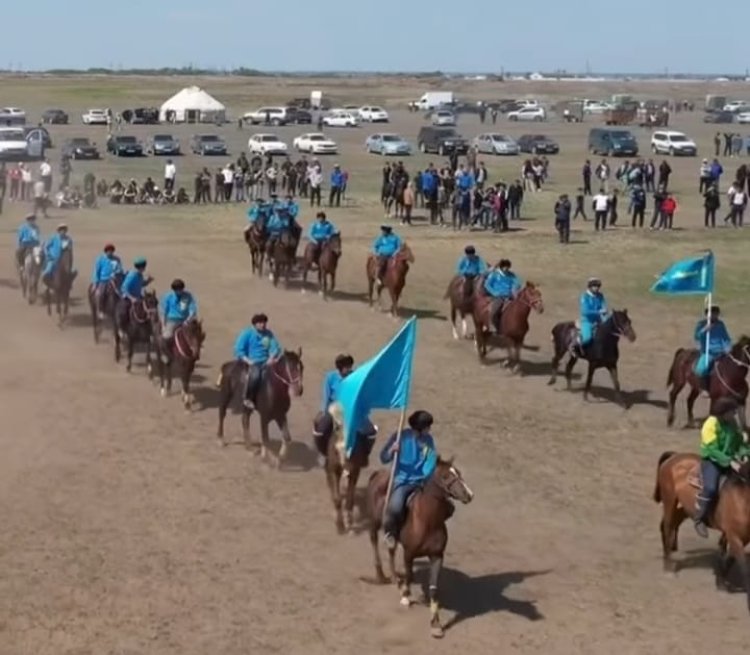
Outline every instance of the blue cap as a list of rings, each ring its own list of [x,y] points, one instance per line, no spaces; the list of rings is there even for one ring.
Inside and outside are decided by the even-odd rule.
[[[135,257],[133,264],[135,267],[139,267],[146,266],[147,262],[146,258],[142,257],[137,257],[136,259]]]

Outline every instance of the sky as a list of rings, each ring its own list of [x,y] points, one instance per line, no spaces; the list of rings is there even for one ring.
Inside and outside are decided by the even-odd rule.
[[[744,74],[749,62],[744,34],[750,18],[750,4],[738,2],[730,19],[725,10],[709,11],[705,0],[571,0],[272,0],[126,0],[119,2],[96,0],[7,0],[0,11],[0,68],[31,70],[98,67],[123,68],[197,67],[227,69],[244,67],[268,71],[360,71],[529,72],[540,71],[661,73]]]

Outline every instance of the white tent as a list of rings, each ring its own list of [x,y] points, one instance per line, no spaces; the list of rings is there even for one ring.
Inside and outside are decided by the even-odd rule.
[[[175,122],[199,123],[197,122],[213,123],[219,121],[223,123],[226,119],[226,107],[202,89],[196,86],[192,86],[183,89],[162,104],[159,117],[161,122],[168,122],[170,119]]]

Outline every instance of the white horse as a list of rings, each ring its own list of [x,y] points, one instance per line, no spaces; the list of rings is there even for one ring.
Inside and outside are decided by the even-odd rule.
[[[23,266],[19,272],[22,294],[27,300],[29,304],[34,304],[38,296],[38,285],[44,263],[44,253],[41,246],[35,246],[32,248],[28,249],[24,257]]]

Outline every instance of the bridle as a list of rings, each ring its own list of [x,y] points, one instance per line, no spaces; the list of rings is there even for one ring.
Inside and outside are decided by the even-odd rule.
[[[721,373],[720,368],[720,361],[717,361],[713,369],[716,374],[717,378],[724,388],[728,391],[736,398],[741,400],[743,396],[734,390],[724,378]],[[727,355],[731,361],[741,368],[750,369],[750,363],[738,359],[728,352]],[[750,361],[750,351],[747,345],[744,345],[741,350],[745,356]]]
[[[541,295],[535,295],[531,301],[526,298],[532,294],[528,287],[524,287],[511,301],[515,300],[521,303],[530,309],[533,309],[539,312],[539,308],[543,306]]]
[[[615,329],[612,333],[612,335],[618,338],[627,337],[627,334],[617,320],[617,315],[614,311],[610,317],[611,320]]]
[[[271,373],[289,389],[299,386],[302,380],[302,375],[293,376],[290,365],[286,357],[283,358],[286,376],[279,373],[276,369],[276,364],[269,367]],[[280,359],[277,363],[281,363]]]

